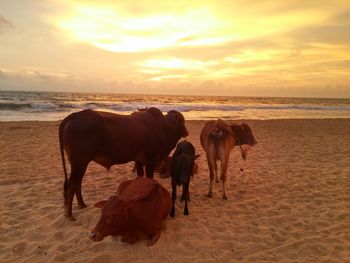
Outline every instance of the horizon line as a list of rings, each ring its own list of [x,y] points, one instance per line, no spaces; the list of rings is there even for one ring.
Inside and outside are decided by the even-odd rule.
[[[67,93],[90,94],[102,94],[125,95],[139,95],[168,96],[185,96],[189,97],[193,96],[204,97],[231,97],[254,98],[278,98],[311,99],[343,99],[347,100],[350,99],[350,97],[318,97],[296,96],[263,96],[255,95],[257,96],[245,95],[214,95],[192,94],[177,94],[155,93],[144,93],[132,92],[128,93],[110,92],[98,91],[100,92],[84,91],[55,91],[33,90],[11,90],[1,89],[0,87],[0,91],[9,92],[27,92],[50,93]]]

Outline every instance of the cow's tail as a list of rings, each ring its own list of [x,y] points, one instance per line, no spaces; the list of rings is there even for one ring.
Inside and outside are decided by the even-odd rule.
[[[216,121],[215,128],[211,131],[209,136],[213,138],[215,143],[216,142],[222,140],[228,134],[230,134],[232,137],[232,131],[229,126],[228,128],[226,124],[220,119]]]
[[[59,141],[60,149],[62,164],[64,172],[65,179],[64,182],[63,192],[64,198],[64,203],[66,206],[67,201],[67,197],[66,193],[67,193],[68,182],[68,178],[66,164],[65,160],[64,147],[64,130],[67,123],[70,120],[69,115],[67,118],[63,119],[59,126]]]

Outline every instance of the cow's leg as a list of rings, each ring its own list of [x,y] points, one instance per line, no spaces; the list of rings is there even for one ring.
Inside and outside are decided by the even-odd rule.
[[[67,219],[71,220],[75,220],[75,219],[72,214],[72,204],[74,195],[76,191],[77,183],[74,183],[72,179],[70,178],[67,183],[67,188],[65,192],[66,196],[65,197],[65,212],[64,214]]]
[[[177,188],[176,184],[172,184],[172,205],[170,215],[172,217],[176,216],[175,215],[175,208],[176,192],[176,186]]]
[[[215,173],[216,160],[213,158],[211,158],[207,153],[207,158],[209,169],[209,174],[210,180],[209,184],[208,197],[212,197],[212,187],[214,179]]]
[[[151,236],[147,245],[147,246],[151,246],[155,244],[157,242],[161,235],[161,230],[157,232],[152,235]]]
[[[81,165],[83,164],[80,164],[76,165],[73,161],[71,168],[71,173],[66,186],[64,190],[65,190],[65,214],[64,212],[65,217],[69,219],[70,220],[75,220],[75,219],[72,214],[72,206],[74,195],[77,191],[84,175],[86,170],[87,164]],[[79,191],[80,196],[76,195],[79,203],[79,198],[81,198],[82,203],[83,201],[81,194],[81,186],[80,188],[80,193]]]
[[[185,183],[183,185],[183,193],[185,201],[184,215],[189,215],[188,205],[187,203],[189,199],[189,182]]]
[[[148,160],[146,163],[146,176],[149,178],[153,178],[154,174],[154,172],[156,164],[156,160]]]
[[[189,190],[189,182],[184,184],[183,185],[183,189],[181,198],[181,202],[185,200],[186,200],[186,196],[187,198],[187,200],[190,201]],[[187,188],[187,192],[186,189],[184,189],[184,187]]]
[[[76,195],[78,206],[81,209],[86,208],[84,207],[88,207],[87,206],[84,202],[82,195],[81,188],[83,177],[85,173],[86,169],[86,166],[83,173],[83,174],[78,183],[76,190]]]
[[[229,154],[228,156],[224,156],[221,162],[221,179],[223,183],[223,199],[228,199],[228,196],[226,186],[226,177],[228,165],[229,158]]]
[[[182,184],[182,190],[181,201],[182,203],[185,199],[186,201],[186,195],[185,186],[186,185]]]
[[[218,170],[218,166],[216,160],[214,163],[215,178],[215,182],[218,183],[219,183]]]
[[[144,170],[143,165],[139,162],[135,162],[136,172],[137,170],[137,176],[143,176],[144,174]]]
[[[137,235],[136,235],[132,233],[126,233],[121,237],[121,241],[124,242],[126,242],[130,244],[133,244],[137,242],[138,240]]]
[[[87,206],[84,201],[82,196],[81,189],[82,180],[81,180],[78,185],[76,191],[76,196],[79,210],[80,209],[82,209],[87,207]]]

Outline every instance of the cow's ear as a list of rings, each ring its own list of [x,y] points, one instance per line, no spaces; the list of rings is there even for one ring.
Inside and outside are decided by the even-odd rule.
[[[98,208],[103,208],[107,201],[108,200],[103,200],[101,201],[100,201],[96,203],[95,204],[94,206]]]
[[[183,123],[184,121],[183,116],[181,115],[182,114],[174,110],[172,110],[167,113],[170,115],[172,120],[178,123]]]
[[[247,123],[242,123],[241,126],[243,130],[248,130],[249,129],[249,125],[245,124]]]

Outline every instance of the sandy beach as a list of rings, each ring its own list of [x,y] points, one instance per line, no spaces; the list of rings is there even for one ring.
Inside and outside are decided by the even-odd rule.
[[[209,262],[350,262],[350,119],[327,119],[323,120],[282,120],[248,121],[258,143],[248,154],[248,160],[242,161],[238,147],[232,151],[228,171],[228,188],[229,200],[223,200],[221,183],[213,185],[213,198],[207,197],[209,179],[206,158],[199,142],[199,133],[205,121],[188,121],[187,126],[190,133],[189,140],[195,145],[197,153],[202,155],[197,161],[199,170],[190,184],[191,201],[189,205],[190,216],[183,216],[183,205],[178,199],[175,219],[169,218],[165,221],[166,228],[157,243],[148,248],[144,240],[133,245],[121,242],[119,237],[107,237],[101,242],[93,243],[88,236],[100,216],[100,210],[92,205],[115,193],[119,182],[136,177],[132,171],[133,163],[113,166],[108,174],[102,166],[91,162],[83,182],[83,195],[89,208],[79,210],[74,199],[73,212],[78,221],[68,221],[63,216],[63,195],[62,191],[64,178],[58,144],[58,122],[0,122],[0,262]],[[156,175],[156,179],[170,191],[170,178],[161,179]]]

